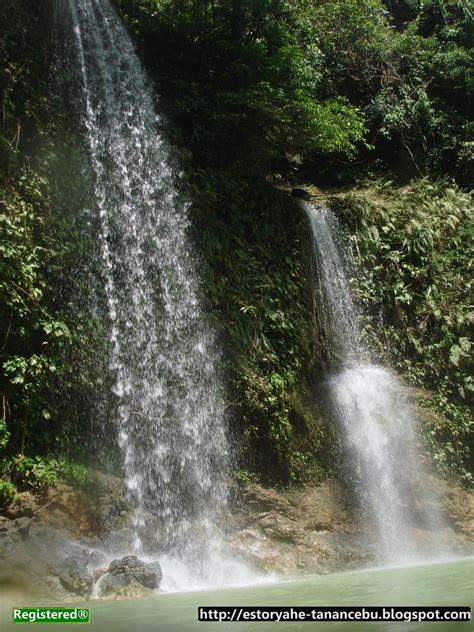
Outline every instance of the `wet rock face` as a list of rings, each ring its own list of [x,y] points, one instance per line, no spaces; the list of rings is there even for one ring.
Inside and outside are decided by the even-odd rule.
[[[162,573],[161,568],[158,562],[154,562],[147,564],[135,556],[127,556],[121,559],[113,560],[110,565],[107,573],[100,578],[98,585],[98,591],[100,596],[118,599],[136,597],[141,597],[151,593],[158,588],[162,577]]]
[[[63,587],[68,591],[87,598],[91,594],[94,582],[93,576],[87,568],[85,559],[71,556],[65,559],[59,566],[57,570],[59,579]]]
[[[304,573],[324,573],[361,566],[371,559],[371,549],[362,545],[363,535],[348,507],[346,496],[341,486],[334,481],[327,481],[320,486],[284,492],[280,492],[257,485],[250,485],[243,491],[239,514],[240,528],[233,537],[232,544],[235,553],[262,571],[292,575]]]
[[[99,537],[103,541],[104,535],[121,530],[126,530],[129,526],[129,516],[130,508],[127,498],[127,493],[123,480],[117,477],[105,474],[97,470],[89,470],[88,475],[86,488],[89,496],[96,500],[95,505],[94,515]]]
[[[46,525],[39,524],[35,524],[30,527],[29,537],[26,541],[25,546],[31,556],[40,559],[50,566],[57,568],[67,558],[71,558],[80,559],[86,562],[88,557],[88,553],[86,548],[74,541],[69,533]]]
[[[232,547],[236,554],[261,571],[292,576],[303,573],[327,573],[355,568],[378,562],[378,548],[370,522],[363,516],[358,517],[350,505],[345,490],[338,482],[329,480],[320,485],[281,492],[253,484],[249,485],[242,491],[237,516],[238,527],[231,541]],[[433,531],[422,530],[413,525],[413,535],[421,552],[435,550],[434,543],[443,546],[443,550],[461,555],[472,554],[474,530],[474,496],[466,491],[433,478],[430,484],[435,489],[425,503],[433,502],[432,498],[439,498],[439,512],[444,511],[443,524],[435,525]],[[422,503],[416,510],[421,514],[427,510]]]
[[[0,583],[7,588],[14,587],[34,596],[57,600],[71,600],[87,598],[91,592],[94,580],[87,568],[89,553],[87,549],[72,540],[70,534],[45,525],[32,523],[30,519],[23,517],[15,520],[4,518],[0,521],[0,553],[2,558],[0,566]]]
[[[124,557],[122,551],[133,551],[133,531],[127,527],[128,512],[120,479],[93,473],[87,503],[63,487],[51,491],[46,498],[35,498],[28,492],[23,492],[0,518],[0,588],[20,591],[52,602],[56,600],[73,602],[83,600],[92,594],[109,599],[139,598],[149,595],[158,589],[162,578],[159,562],[148,564],[133,555]],[[252,484],[236,492],[236,507],[229,518],[228,529],[231,549],[238,558],[259,571],[291,576],[306,573],[326,573],[360,567],[376,561],[377,552],[367,519],[356,520],[343,487],[335,481],[329,480],[318,486],[281,491]],[[473,554],[474,526],[474,496],[465,490],[434,478],[431,482],[434,491],[423,503],[438,502],[443,513],[443,524],[430,533],[413,523],[413,530],[420,550],[433,550],[433,542],[442,542],[446,551],[460,555]],[[87,505],[86,519],[78,519],[77,512]],[[72,531],[63,529],[75,521],[81,526]],[[414,509],[421,514],[426,509],[422,503]],[[112,556],[117,558],[109,565]]]
[[[109,567],[109,573],[115,577],[124,576],[135,580],[149,588],[157,588],[162,576],[159,564],[155,562],[153,567],[145,563],[135,556],[127,556],[119,560],[112,561]]]

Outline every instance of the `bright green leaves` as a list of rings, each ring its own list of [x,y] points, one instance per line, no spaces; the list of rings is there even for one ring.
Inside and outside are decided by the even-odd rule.
[[[3,509],[12,503],[16,496],[16,489],[15,485],[10,482],[6,481],[0,479],[0,509]]]
[[[439,467],[456,471],[466,478],[474,452],[467,402],[472,388],[470,330],[472,326],[471,288],[472,268],[473,205],[472,195],[463,192],[448,181],[434,182],[423,178],[404,188],[395,188],[391,183],[379,184],[349,195],[337,202],[341,218],[351,233],[351,242],[364,272],[353,279],[355,289],[376,320],[383,314],[384,326],[376,330],[381,342],[380,353],[389,354],[396,367],[416,386],[433,391],[426,405],[437,410],[437,417],[429,417],[431,453],[436,455]]]
[[[0,450],[4,450],[6,447],[8,443],[10,436],[5,419],[0,419]]]
[[[305,0],[283,0],[210,3],[206,0],[190,0],[186,2],[158,2],[138,3],[134,0],[121,0],[118,4],[126,20],[138,24],[140,32],[139,40],[169,102],[172,117],[178,121],[185,135],[185,144],[199,162],[215,168],[235,163],[244,168],[269,172],[273,161],[287,158],[288,154],[303,155],[316,151],[350,156],[355,154],[357,144],[365,138],[364,115],[346,99],[324,94],[324,59],[315,28],[313,6]],[[175,55],[176,42],[181,42]]]
[[[2,348],[0,354],[0,392],[3,402],[4,423],[8,422],[8,431],[17,447],[25,441],[19,438],[25,433],[24,425],[47,422],[51,417],[50,390],[57,374],[63,369],[59,354],[72,343],[72,335],[66,324],[50,310],[51,299],[48,295],[48,272],[55,264],[56,254],[51,236],[52,228],[49,223],[48,199],[45,194],[47,183],[31,170],[22,170],[2,193],[2,204],[0,208],[0,327],[2,338]]]
[[[17,455],[3,460],[0,464],[0,474],[9,478],[8,482],[0,480],[0,509],[13,502],[18,491],[30,491],[38,493],[45,492],[48,488],[61,482],[65,482],[78,487],[84,486],[87,478],[87,471],[85,467],[62,458],[44,457],[40,456],[28,457]]]
[[[364,141],[367,130],[365,126],[363,113],[357,108],[352,107],[346,99],[340,97],[327,100],[321,104],[311,103],[312,120],[310,136],[313,140],[311,149],[317,149],[322,152],[337,154],[344,154],[348,157],[354,157],[356,153],[358,144]]]
[[[449,354],[449,359],[450,363],[456,367],[459,367],[461,364],[469,362],[471,357],[470,353],[471,351],[471,342],[467,337],[462,337],[458,339],[458,343],[453,345],[450,349]]]

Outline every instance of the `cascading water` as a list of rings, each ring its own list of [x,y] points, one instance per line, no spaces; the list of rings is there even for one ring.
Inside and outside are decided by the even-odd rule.
[[[98,217],[101,267],[107,306],[110,337],[110,370],[118,438],[123,457],[126,483],[134,512],[135,549],[144,553],[166,552],[205,578],[220,552],[218,521],[227,501],[225,479],[228,468],[228,451],[214,339],[203,319],[198,297],[197,264],[188,234],[188,205],[177,192],[170,152],[159,131],[160,118],[156,115],[153,97],[131,39],[107,0],[58,0],[55,7],[56,21],[65,37],[68,58],[73,59],[75,68],[69,68],[80,96],[81,119],[93,173],[93,193]]]
[[[301,202],[311,224],[314,270],[314,284],[320,299],[319,311],[326,336],[337,358],[338,371],[327,380],[327,384],[330,406],[342,430],[343,438],[350,462],[352,477],[362,507],[376,528],[380,560],[389,562],[410,560],[418,556],[418,547],[413,536],[414,526],[431,531],[441,528],[441,524],[433,503],[431,508],[421,508],[420,499],[427,500],[427,492],[416,450],[417,440],[414,419],[414,411],[407,389],[393,373],[383,367],[371,364],[369,354],[362,341],[358,313],[351,294],[337,242],[337,227],[332,213],[325,206],[316,206]]]

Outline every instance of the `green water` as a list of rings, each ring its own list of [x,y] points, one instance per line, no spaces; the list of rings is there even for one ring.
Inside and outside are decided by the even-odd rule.
[[[299,631],[338,632],[356,629],[366,631],[432,630],[439,632],[474,629],[472,622],[435,623],[311,622],[280,623],[252,622],[239,623],[197,622],[197,606],[244,605],[276,606],[367,605],[387,605],[474,606],[474,559],[463,559],[458,561],[402,568],[365,570],[329,575],[303,580],[291,581],[247,587],[198,592],[159,594],[142,600],[116,601],[92,601],[85,605],[91,609],[91,622],[86,629],[108,632],[124,631],[157,632],[217,632],[226,631],[265,632],[269,630]],[[2,630],[12,627],[8,621],[11,615],[9,608],[2,608]],[[42,624],[41,630],[56,630],[64,624]],[[24,602],[11,605],[33,605]]]

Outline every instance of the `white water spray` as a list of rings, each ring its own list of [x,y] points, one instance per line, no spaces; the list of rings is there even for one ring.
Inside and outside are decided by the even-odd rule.
[[[170,150],[159,131],[160,117],[155,114],[154,98],[128,33],[107,0],[60,0],[56,2],[56,20],[66,42],[64,46],[75,67],[67,69],[77,87],[82,128],[93,172],[93,191],[99,223],[100,265],[106,299],[110,344],[109,367],[114,415],[130,500],[134,510],[135,549],[145,554],[165,553],[180,560],[196,578],[210,576],[213,566],[222,564],[219,518],[227,503],[228,448],[214,340],[200,309],[196,258],[189,236],[188,204],[177,191]]]
[[[331,212],[325,206],[315,206],[301,202],[311,224],[315,276],[314,285],[320,298],[319,312],[326,337],[336,356],[341,369],[327,381],[330,406],[342,431],[343,439],[350,463],[352,480],[366,517],[375,525],[380,561],[399,562],[417,558],[419,551],[413,534],[415,528],[432,531],[441,527],[439,517],[433,507],[426,509],[427,490],[423,480],[424,476],[416,450],[417,442],[415,423],[415,412],[408,390],[394,374],[383,367],[371,364],[368,351],[364,348],[359,323],[359,315],[352,298],[342,259],[337,244],[337,227]]]

